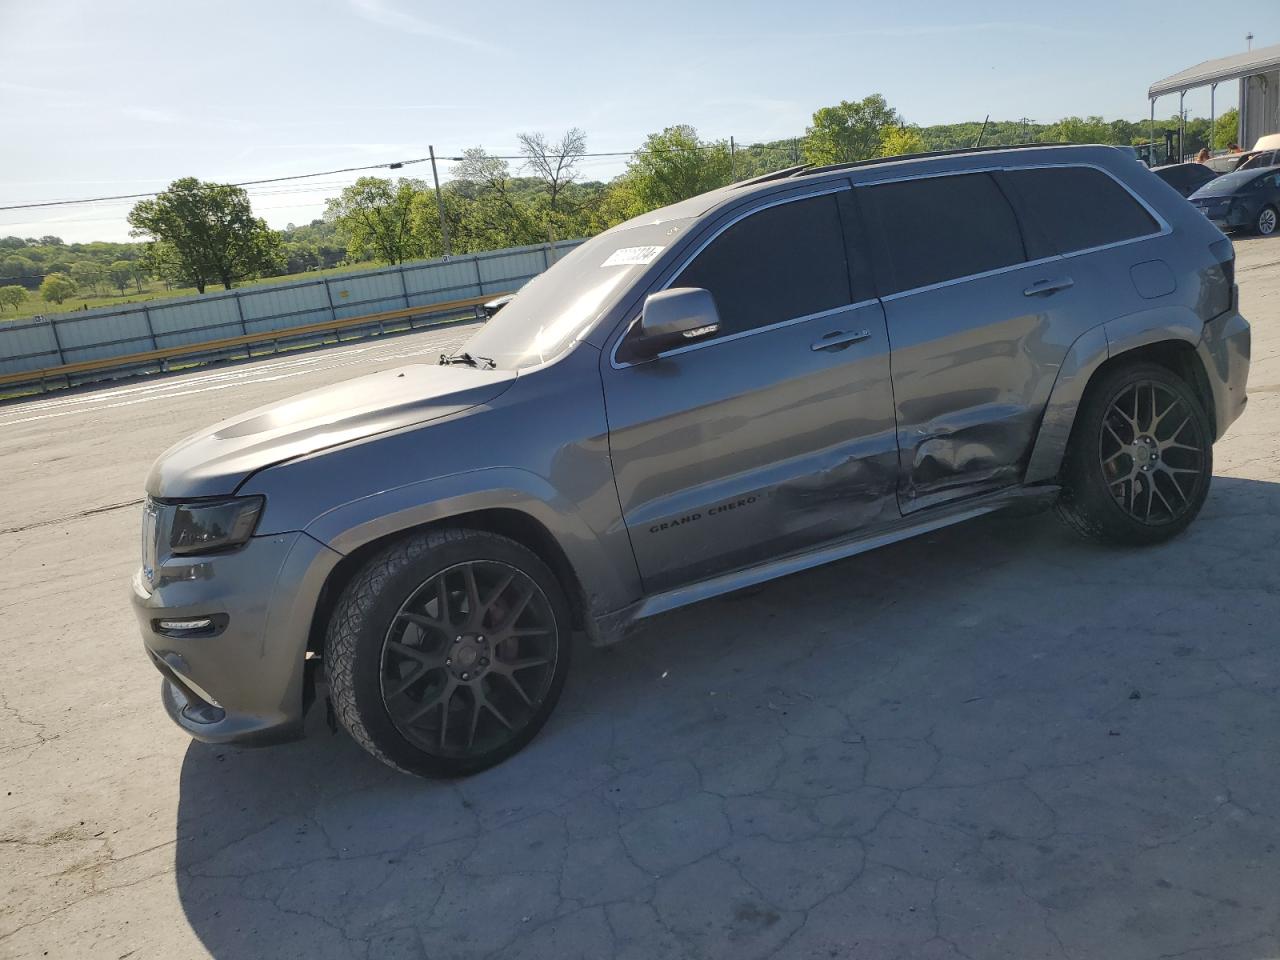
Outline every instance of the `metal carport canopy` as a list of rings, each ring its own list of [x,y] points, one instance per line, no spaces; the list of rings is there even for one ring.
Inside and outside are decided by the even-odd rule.
[[[1172,75],[1151,85],[1148,92],[1149,99],[1153,99],[1171,93],[1177,93],[1203,86],[1242,78],[1280,67],[1280,44],[1213,60],[1206,61]]]

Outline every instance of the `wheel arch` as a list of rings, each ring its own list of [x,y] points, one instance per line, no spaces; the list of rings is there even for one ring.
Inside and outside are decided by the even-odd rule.
[[[1176,322],[1152,323],[1150,318],[1139,315],[1096,326],[1080,336],[1068,351],[1052,391],[1029,459],[1024,482],[1039,483],[1057,481],[1075,421],[1076,415],[1088,392],[1108,372],[1123,364],[1150,362],[1166,368],[1189,384],[1203,405],[1211,426],[1213,441],[1217,439],[1216,403],[1207,372],[1197,347],[1203,325],[1197,318],[1193,324],[1178,316]]]
[[[307,647],[309,653],[322,654],[328,621],[343,589],[373,555],[394,542],[422,532],[450,527],[480,530],[504,536],[526,547],[547,564],[561,584],[570,603],[574,626],[594,636],[596,622],[589,597],[588,588],[576,565],[547,524],[526,510],[508,506],[485,506],[446,514],[379,533],[349,550],[329,573],[321,590],[312,618]]]

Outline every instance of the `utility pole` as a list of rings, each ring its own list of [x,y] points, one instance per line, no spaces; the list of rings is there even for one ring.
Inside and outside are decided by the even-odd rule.
[[[730,140],[731,162],[731,182],[736,181],[736,145],[734,137],[731,135]]]
[[[1254,37],[1253,33],[1250,31],[1246,34],[1247,51],[1251,51],[1252,41]]]
[[[436,159],[433,146],[429,144],[429,153],[432,171],[440,225],[442,235],[444,254],[446,258],[451,256],[451,241],[438,174]]]

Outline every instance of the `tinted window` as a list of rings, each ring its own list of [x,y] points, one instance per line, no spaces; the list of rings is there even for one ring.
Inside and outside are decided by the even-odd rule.
[[[1099,170],[1081,167],[1015,169],[1004,174],[1012,185],[1026,209],[1029,218],[1047,237],[1061,254],[1152,234],[1159,231],[1158,224],[1138,201],[1113,178]]]
[[[836,196],[831,194],[772,206],[739,221],[717,237],[681,273],[671,286],[706,288],[713,294],[720,317],[722,335],[732,334],[852,303],[843,235]]]
[[[1254,188],[1262,180],[1257,171],[1249,170],[1225,174],[1209,182],[1196,193],[1198,197],[1226,196]]]
[[[1023,241],[1013,210],[994,180],[987,174],[966,174],[918,179],[863,188],[862,197],[870,219],[879,225],[886,253],[881,288],[883,295],[980,273],[1022,262],[1026,259]]]

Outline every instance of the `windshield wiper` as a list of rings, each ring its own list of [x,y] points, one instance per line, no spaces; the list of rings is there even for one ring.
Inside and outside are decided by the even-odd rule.
[[[452,355],[440,354],[439,365],[463,364],[472,367],[483,368],[496,368],[496,362],[491,358],[480,356],[474,356],[465,352]]]

